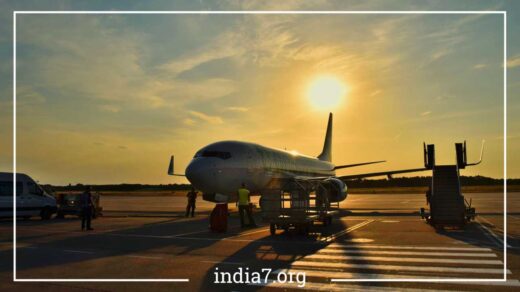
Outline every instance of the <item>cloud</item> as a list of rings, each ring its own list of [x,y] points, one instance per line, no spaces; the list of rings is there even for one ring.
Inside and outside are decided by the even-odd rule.
[[[426,116],[431,114],[431,111],[426,111],[419,114],[422,116]]]
[[[189,111],[189,114],[194,117],[211,124],[223,124],[223,121],[221,117],[208,115],[201,112],[195,111]]]
[[[46,98],[40,93],[36,91],[30,86],[23,86],[19,88],[18,87],[16,94],[16,98],[17,106],[33,106],[45,103],[46,102]]]
[[[195,124],[196,123],[195,120],[194,120],[190,118],[187,118],[183,120],[183,124],[188,125],[190,126]]]
[[[378,89],[379,90],[376,90],[371,93],[370,94],[369,96],[373,97],[380,94],[382,91]]]
[[[473,69],[480,70],[478,69],[482,69],[488,66],[487,65],[487,64],[477,64],[473,66]]]
[[[228,107],[225,109],[229,111],[240,112],[245,112],[249,111],[249,108],[243,107]]]
[[[507,60],[507,67],[510,68],[514,68],[520,66],[520,55],[515,56]]]
[[[120,112],[120,108],[118,106],[107,104],[103,105],[98,106],[98,107],[100,110],[109,112],[116,113]]]
[[[450,53],[450,50],[448,49],[442,49],[436,52],[431,55],[431,60],[434,61],[438,60],[442,58]]]

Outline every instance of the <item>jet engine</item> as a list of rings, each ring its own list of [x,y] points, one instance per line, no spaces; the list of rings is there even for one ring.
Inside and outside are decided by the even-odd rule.
[[[340,202],[346,199],[348,194],[347,193],[347,188],[346,184],[342,181],[336,178],[329,178],[324,180],[324,186],[326,187],[329,199],[329,202]]]

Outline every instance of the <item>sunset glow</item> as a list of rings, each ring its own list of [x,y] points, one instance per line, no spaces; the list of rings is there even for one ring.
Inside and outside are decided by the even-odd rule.
[[[313,107],[322,110],[332,110],[338,106],[342,101],[347,93],[347,89],[346,85],[334,76],[320,76],[311,82],[309,86],[307,94],[310,101]]]

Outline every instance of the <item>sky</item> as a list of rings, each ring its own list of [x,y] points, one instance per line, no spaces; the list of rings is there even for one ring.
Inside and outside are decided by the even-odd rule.
[[[468,161],[478,161],[482,139],[486,141],[483,164],[463,170],[461,174],[503,178],[503,15],[18,15],[17,21],[17,169],[44,183],[56,184],[81,183],[184,183],[185,179],[166,175],[170,155],[175,155],[175,172],[182,173],[196,151],[207,144],[221,140],[242,140],[316,156],[321,150],[329,110],[334,113],[333,161],[336,165],[387,159],[386,163],[339,171],[338,175],[418,167],[422,165],[422,142],[436,144],[437,164],[453,164],[455,160],[454,142],[468,141]],[[244,2],[236,1],[124,1],[10,1],[1,3],[0,28],[0,171],[12,171],[13,153],[12,118],[12,10],[410,10],[506,10],[508,14],[508,177],[520,178],[520,118],[517,114],[520,107],[520,45],[518,36],[520,5],[512,1],[283,1]],[[318,108],[308,97],[310,83],[324,75],[332,76],[348,89],[337,106]]]

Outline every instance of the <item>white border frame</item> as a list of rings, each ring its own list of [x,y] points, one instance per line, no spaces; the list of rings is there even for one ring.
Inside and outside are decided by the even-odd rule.
[[[502,279],[471,278],[449,279],[416,279],[412,278],[394,279],[331,279],[331,282],[438,282],[442,283],[457,282],[503,282],[507,281],[507,137],[507,19],[507,11],[288,11],[270,11],[261,10],[257,11],[13,11],[13,198],[13,281],[16,282],[189,282],[189,279],[19,279],[16,275],[16,258],[17,254],[16,247],[16,211],[16,174],[17,170],[16,165],[16,102],[16,20],[18,14],[91,14],[95,15],[110,14],[190,14],[197,15],[230,14],[238,15],[255,14],[371,14],[401,15],[406,14],[453,14],[457,15],[478,14],[494,14],[503,16],[503,45],[504,49],[503,56],[503,88],[504,116],[503,120],[504,126],[503,134],[504,144],[504,167],[503,171],[504,181],[503,208],[504,206],[503,231],[503,253],[504,271]]]

